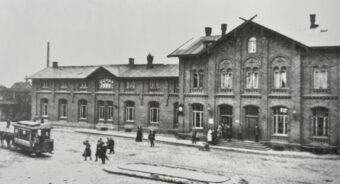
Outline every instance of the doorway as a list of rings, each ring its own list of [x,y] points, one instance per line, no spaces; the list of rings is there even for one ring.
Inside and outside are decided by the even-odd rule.
[[[255,127],[258,126],[259,116],[259,108],[255,106],[246,106],[245,109],[245,117],[244,134],[244,139],[254,141],[255,139]]]

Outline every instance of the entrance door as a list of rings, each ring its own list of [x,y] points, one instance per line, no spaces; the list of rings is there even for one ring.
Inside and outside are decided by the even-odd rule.
[[[248,140],[255,140],[255,128],[258,124],[258,116],[259,112],[258,107],[254,106],[248,106],[246,107],[245,108],[245,121],[244,130],[244,134],[243,134],[245,139]]]
[[[258,118],[256,117],[246,117],[245,122],[246,122],[245,127],[245,139],[250,140],[255,140],[255,134],[254,136],[255,131],[255,127],[258,123]]]

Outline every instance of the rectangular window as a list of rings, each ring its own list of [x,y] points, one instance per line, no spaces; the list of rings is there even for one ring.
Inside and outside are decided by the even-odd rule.
[[[108,121],[113,121],[113,106],[109,105],[108,107],[107,105],[107,117]]]
[[[203,128],[203,111],[193,111],[193,127],[196,128]]]
[[[61,82],[60,85],[60,89],[64,90],[67,89],[67,83],[65,82]]]
[[[48,104],[47,103],[43,103],[42,107],[43,107],[42,111],[42,115],[43,117],[47,117],[48,115]]]
[[[84,81],[80,83],[80,87],[78,87],[82,90],[87,89],[87,83],[88,82]]]
[[[126,82],[126,86],[125,84],[126,90],[134,90],[135,88],[135,81],[129,80],[127,81]]]
[[[251,87],[252,89],[253,83],[252,85],[253,80],[252,79],[252,75],[251,71],[247,71],[246,76],[246,88],[250,89]]]
[[[159,123],[159,108],[157,107],[150,107],[150,123]]]
[[[288,109],[281,107],[274,109],[273,121],[274,127],[274,134],[277,135],[287,135],[288,113]]]
[[[86,119],[87,117],[87,105],[83,104],[81,105],[80,106],[80,118],[82,119]]]
[[[255,70],[252,74],[252,88],[257,89],[258,89],[258,72],[256,71]]]
[[[60,106],[60,118],[64,118],[63,119],[67,118],[67,104],[65,103],[61,103]]]
[[[126,121],[129,122],[134,122],[134,107],[126,107],[126,113],[125,111],[126,115]]]
[[[151,91],[155,91],[160,89],[160,86],[159,81],[155,80],[150,80],[149,83],[149,90]]]
[[[41,87],[44,89],[48,89],[49,88],[49,84],[48,81],[44,80],[45,81],[42,81]]]
[[[102,121],[104,121],[104,105],[99,105],[98,108],[98,119]]]

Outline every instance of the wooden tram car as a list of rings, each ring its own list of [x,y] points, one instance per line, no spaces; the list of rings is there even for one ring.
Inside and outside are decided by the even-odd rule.
[[[21,122],[13,123],[13,128],[12,135],[13,133],[12,145],[16,146],[24,151],[31,153],[39,154],[44,153],[52,153],[52,152],[54,148],[54,141],[50,138],[52,126],[45,124],[41,124],[37,122],[23,121],[19,121]]]

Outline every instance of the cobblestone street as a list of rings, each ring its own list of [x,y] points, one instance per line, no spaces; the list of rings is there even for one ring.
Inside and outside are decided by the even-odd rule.
[[[170,165],[179,167],[192,168],[201,171],[220,174],[230,177],[239,177],[250,183],[281,183],[340,183],[340,177],[339,170],[340,168],[340,160],[304,159],[288,158],[273,156],[268,156],[221,151],[214,150],[209,152],[198,151],[198,148],[185,147],[163,144],[156,144],[155,148],[150,148],[146,142],[138,143],[131,139],[121,138],[115,138],[116,146],[116,154],[109,156],[110,160],[108,164],[117,165],[127,163],[134,163],[139,162]],[[18,151],[11,151],[7,149],[0,149],[0,183],[23,184],[44,184],[55,183],[80,184],[95,183],[99,184],[120,183],[161,183],[157,181],[145,180],[123,176],[110,174],[103,171],[103,166],[100,162],[88,161],[83,161],[82,154],[84,148],[82,141],[87,139],[91,142],[92,153],[94,153],[96,140],[102,136],[96,135],[90,135],[75,133],[70,129],[54,129],[52,135],[55,142],[55,149],[54,154],[41,157],[28,156]]]

